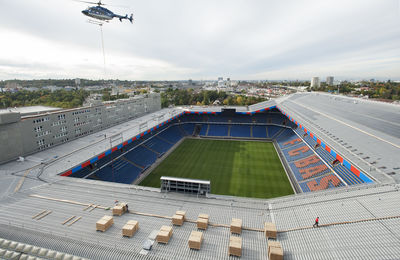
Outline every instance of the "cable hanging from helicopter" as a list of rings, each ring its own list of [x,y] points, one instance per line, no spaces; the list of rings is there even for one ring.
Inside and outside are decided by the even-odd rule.
[[[102,7],[104,4],[99,0],[99,2],[94,2],[77,0],[73,0],[73,1],[87,3],[92,4],[96,4],[97,6],[88,7],[88,8],[82,11],[83,14],[89,17],[95,19],[90,19],[89,18],[88,23],[94,24],[100,26],[101,38],[103,58],[104,72],[104,78],[106,78],[106,60],[105,55],[104,40],[102,27],[104,23],[104,22],[108,22],[114,18],[117,18],[122,22],[123,19],[129,20],[132,24],[133,22],[133,14],[132,14],[128,17],[127,13],[125,16],[124,16],[113,13],[113,12],[106,8]]]

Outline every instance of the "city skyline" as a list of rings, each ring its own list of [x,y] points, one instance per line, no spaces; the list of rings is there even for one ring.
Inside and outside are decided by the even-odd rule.
[[[270,79],[309,80],[316,75],[324,80],[328,76],[334,76],[335,80],[354,79],[385,79],[400,80],[400,9],[398,0],[380,1],[376,0],[347,2],[343,1],[290,1],[283,3],[268,1],[254,1],[250,4],[245,1],[206,1],[189,3],[179,0],[166,2],[158,1],[148,2],[138,1],[108,0],[105,4],[126,5],[130,7],[107,7],[119,14],[134,14],[135,23],[113,21],[103,26],[106,66],[104,74],[100,28],[86,22],[87,18],[80,13],[87,5],[68,0],[53,1],[37,0],[19,0],[15,1],[1,1],[0,6],[0,32],[3,36],[0,47],[3,51],[0,60],[0,80],[15,79],[68,78],[147,80],[178,80],[182,79],[205,80],[215,79],[219,76],[253,80]]]

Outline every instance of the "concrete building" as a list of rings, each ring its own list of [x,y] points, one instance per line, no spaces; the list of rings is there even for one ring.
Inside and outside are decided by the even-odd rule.
[[[329,86],[332,86],[334,81],[334,77],[332,76],[327,76],[326,80],[326,84]]]
[[[320,81],[319,77],[312,77],[311,82],[311,87],[320,87]]]
[[[150,95],[139,96],[127,99],[105,102],[100,104],[72,109],[48,109],[44,110],[40,107],[36,112],[35,107],[31,109],[10,110],[8,109],[0,110],[0,145],[1,149],[0,158],[0,163],[8,161],[37,152],[62,143],[68,142],[72,140],[107,128],[161,109],[161,99],[159,94],[155,93]]]

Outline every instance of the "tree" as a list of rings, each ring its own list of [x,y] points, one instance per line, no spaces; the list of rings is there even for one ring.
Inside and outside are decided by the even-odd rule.
[[[243,98],[240,96],[239,95],[236,99],[236,104],[240,106],[243,105]]]

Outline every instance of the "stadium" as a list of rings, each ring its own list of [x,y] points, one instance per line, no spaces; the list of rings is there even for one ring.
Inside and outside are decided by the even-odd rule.
[[[398,206],[400,174],[400,107],[396,105],[322,93],[297,93],[246,107],[213,106],[207,107],[176,107],[146,112],[136,117],[50,148],[27,155],[24,160],[13,160],[0,165],[1,180],[0,233],[0,258],[13,259],[227,259],[269,259],[269,247],[279,241],[284,259],[400,259],[400,210]],[[96,231],[96,224],[104,215],[112,215],[111,211],[119,201],[129,204],[129,212],[113,218],[113,224],[104,232]],[[193,231],[199,231],[199,219],[202,214],[208,215],[208,227],[202,231],[201,248],[193,250],[187,246]],[[137,221],[139,228],[130,239],[120,234],[129,219]],[[173,227],[166,243],[159,243],[157,234],[162,226]],[[24,120],[38,120],[49,114],[55,116],[66,111],[53,111],[48,113],[27,116]],[[240,253],[231,253],[231,237],[240,238]],[[233,219],[241,219],[240,234],[232,234]],[[265,223],[272,223],[276,228],[276,237],[268,234]],[[184,223],[177,225],[174,221],[182,210]],[[320,218],[320,227],[312,228],[316,217]],[[86,107],[78,110],[87,111],[95,109]]]

